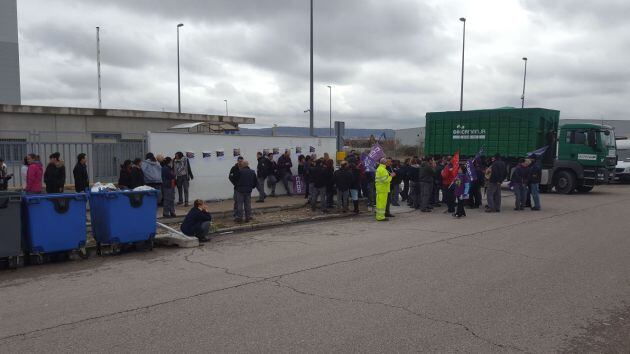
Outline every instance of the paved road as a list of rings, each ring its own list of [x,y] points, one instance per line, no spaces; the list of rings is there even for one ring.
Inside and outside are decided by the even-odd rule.
[[[511,352],[594,351],[627,352],[630,344],[630,187],[607,186],[587,195],[543,195],[543,212],[514,212],[508,205],[500,215],[471,211],[466,219],[456,220],[445,214],[406,213],[401,207],[395,221],[379,224],[366,217],[295,226],[247,234],[222,236],[206,246],[191,250],[163,249],[147,253],[138,253],[0,272],[0,346],[3,352],[67,351],[84,352],[305,352],[400,352],[422,351]]]

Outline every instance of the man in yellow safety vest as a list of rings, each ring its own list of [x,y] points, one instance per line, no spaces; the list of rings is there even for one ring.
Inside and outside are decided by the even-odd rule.
[[[395,173],[390,174],[387,170],[386,165],[387,159],[382,158],[378,167],[376,170],[375,180],[376,198],[376,221],[387,221],[386,216],[386,210],[388,198],[390,191],[390,184],[393,176],[395,176]]]

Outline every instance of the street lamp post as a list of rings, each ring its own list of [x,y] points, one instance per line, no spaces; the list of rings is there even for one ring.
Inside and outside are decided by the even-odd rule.
[[[96,26],[96,33],[97,65],[97,72],[98,94],[98,108],[100,109],[102,108],[101,89],[101,71],[100,50],[100,27]]]
[[[225,102],[226,116],[229,116],[228,107],[228,100],[226,99],[223,101]]]
[[[310,136],[315,136],[314,131],[314,98],[313,75],[313,0],[311,0],[310,3],[310,104],[309,108],[310,126]]]
[[[523,57],[522,59],[524,62],[524,72],[523,85],[523,89],[521,98],[522,102],[522,109],[524,108],[525,96],[526,75],[527,73],[527,63],[528,59],[527,57]]]
[[[332,87],[331,85],[327,85],[327,86],[329,89],[329,135],[332,136],[333,136],[332,127]]]
[[[461,78],[460,99],[460,111],[463,111],[463,98],[464,78],[464,74],[465,44],[466,20],[466,18],[462,17],[461,16],[460,21],[463,22],[463,30],[462,59]]]
[[[178,113],[181,113],[181,92],[180,73],[180,46],[179,31],[180,27],[182,27],[185,25],[181,23],[177,25],[177,66],[178,86]]]

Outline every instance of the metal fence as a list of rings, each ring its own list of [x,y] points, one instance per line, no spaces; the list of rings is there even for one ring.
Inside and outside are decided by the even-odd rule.
[[[66,173],[66,184],[74,184],[74,179],[72,171],[76,162],[77,154],[86,153],[88,157],[88,171],[91,182],[117,182],[120,166],[126,159],[143,158],[146,152],[146,141],[125,141],[114,143],[58,143],[11,141],[0,141],[0,157],[4,158],[8,168],[8,172],[15,176],[9,181],[9,188],[22,188],[26,182],[21,172],[23,164],[23,160],[26,155],[31,153],[39,155],[44,168],[47,164],[49,155],[58,151],[65,163]]]

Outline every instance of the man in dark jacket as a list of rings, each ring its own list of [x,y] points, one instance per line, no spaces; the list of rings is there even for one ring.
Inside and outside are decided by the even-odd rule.
[[[409,206],[413,208],[419,208],[420,202],[420,186],[419,182],[420,168],[419,162],[417,158],[413,158],[411,161],[411,164],[407,170],[407,174],[409,179],[410,188],[407,201]]]
[[[515,197],[515,206],[514,210],[524,210],[525,198],[527,193],[527,189],[529,172],[528,162],[521,158],[518,164],[515,168],[512,175],[511,182]]]
[[[239,223],[243,221],[243,213],[245,217],[245,222],[249,222],[252,218],[251,213],[251,194],[253,190],[257,185],[257,178],[255,172],[249,168],[249,164],[247,160],[242,160],[238,181],[236,185],[237,203],[237,211],[235,221]]]
[[[234,188],[233,195],[233,217],[235,217],[236,219],[237,213],[237,194],[236,187],[239,179],[240,173],[241,164],[243,160],[243,157],[239,156],[238,156],[236,164],[230,169],[228,178],[231,183],[232,183]]]
[[[194,205],[193,207],[186,216],[181,226],[181,230],[184,235],[196,237],[202,242],[208,241],[207,236],[209,234],[212,218],[207,205],[201,200],[199,199],[194,201]]]
[[[278,176],[284,187],[287,193],[287,196],[291,196],[292,194],[289,187],[289,180],[291,179],[292,175],[291,169],[293,165],[290,156],[289,150],[286,150],[284,154],[280,156],[277,163],[278,167]]]
[[[49,163],[46,168],[44,175],[44,181],[46,185],[46,193],[62,193],[64,189],[66,175],[65,170],[64,162],[60,158],[60,152],[55,152],[49,156]]]
[[[390,186],[390,195],[389,193],[390,204],[394,206],[400,206],[399,202],[400,192],[400,184],[402,181],[402,177],[400,174],[400,160],[393,160],[391,166],[387,167],[390,174],[393,172],[392,176],[392,180]]]
[[[166,157],[163,161],[161,175],[162,180],[162,184],[161,188],[162,190],[163,204],[163,217],[168,218],[172,218],[176,217],[175,208],[175,196],[176,174],[172,166],[172,160],[170,157]]]
[[[77,157],[77,162],[73,170],[75,190],[77,193],[84,192],[89,186],[89,180],[87,166],[86,167],[87,162],[87,158],[85,153],[80,153]]]
[[[433,159],[425,158],[421,167],[419,175],[420,189],[420,208],[422,212],[431,212],[432,207],[430,204],[431,197],[433,192],[434,177],[435,171],[433,164]]]
[[[533,206],[531,206],[531,210],[539,211],[541,208],[539,190],[539,186],[541,181],[542,171],[541,161],[534,156],[530,157],[530,162],[531,160],[529,172],[528,179],[529,184],[528,189],[530,195],[533,200]],[[530,199],[528,195],[527,203]]]
[[[408,174],[410,166],[410,162],[411,160],[412,159],[409,158],[405,159],[403,164],[400,168],[399,171],[400,177],[402,180],[403,184],[403,188],[400,194],[403,202],[407,201],[409,193],[409,178]]]
[[[506,177],[507,172],[505,163],[501,160],[501,156],[497,153],[494,157],[491,166],[491,174],[488,185],[487,196],[487,201],[488,207],[485,212],[500,212],[501,208],[501,186]]]
[[[258,181],[257,188],[259,195],[257,203],[264,202],[266,197],[265,188],[265,181],[268,176],[272,173],[272,166],[270,160],[260,152],[257,153],[257,183]]]
[[[326,198],[326,186],[328,185],[329,175],[328,169],[324,166],[324,162],[321,158],[316,161],[315,165],[311,167],[310,172],[310,177],[313,184],[313,190],[310,191],[311,195],[311,206],[312,212],[316,210],[318,198],[321,197],[321,208],[325,213],[327,209]]]
[[[349,166],[347,161],[341,161],[341,168],[334,172],[333,178],[333,182],[337,190],[337,199],[338,209],[345,213],[348,211],[349,201],[349,192],[353,181],[353,177],[352,173],[348,167]]]

